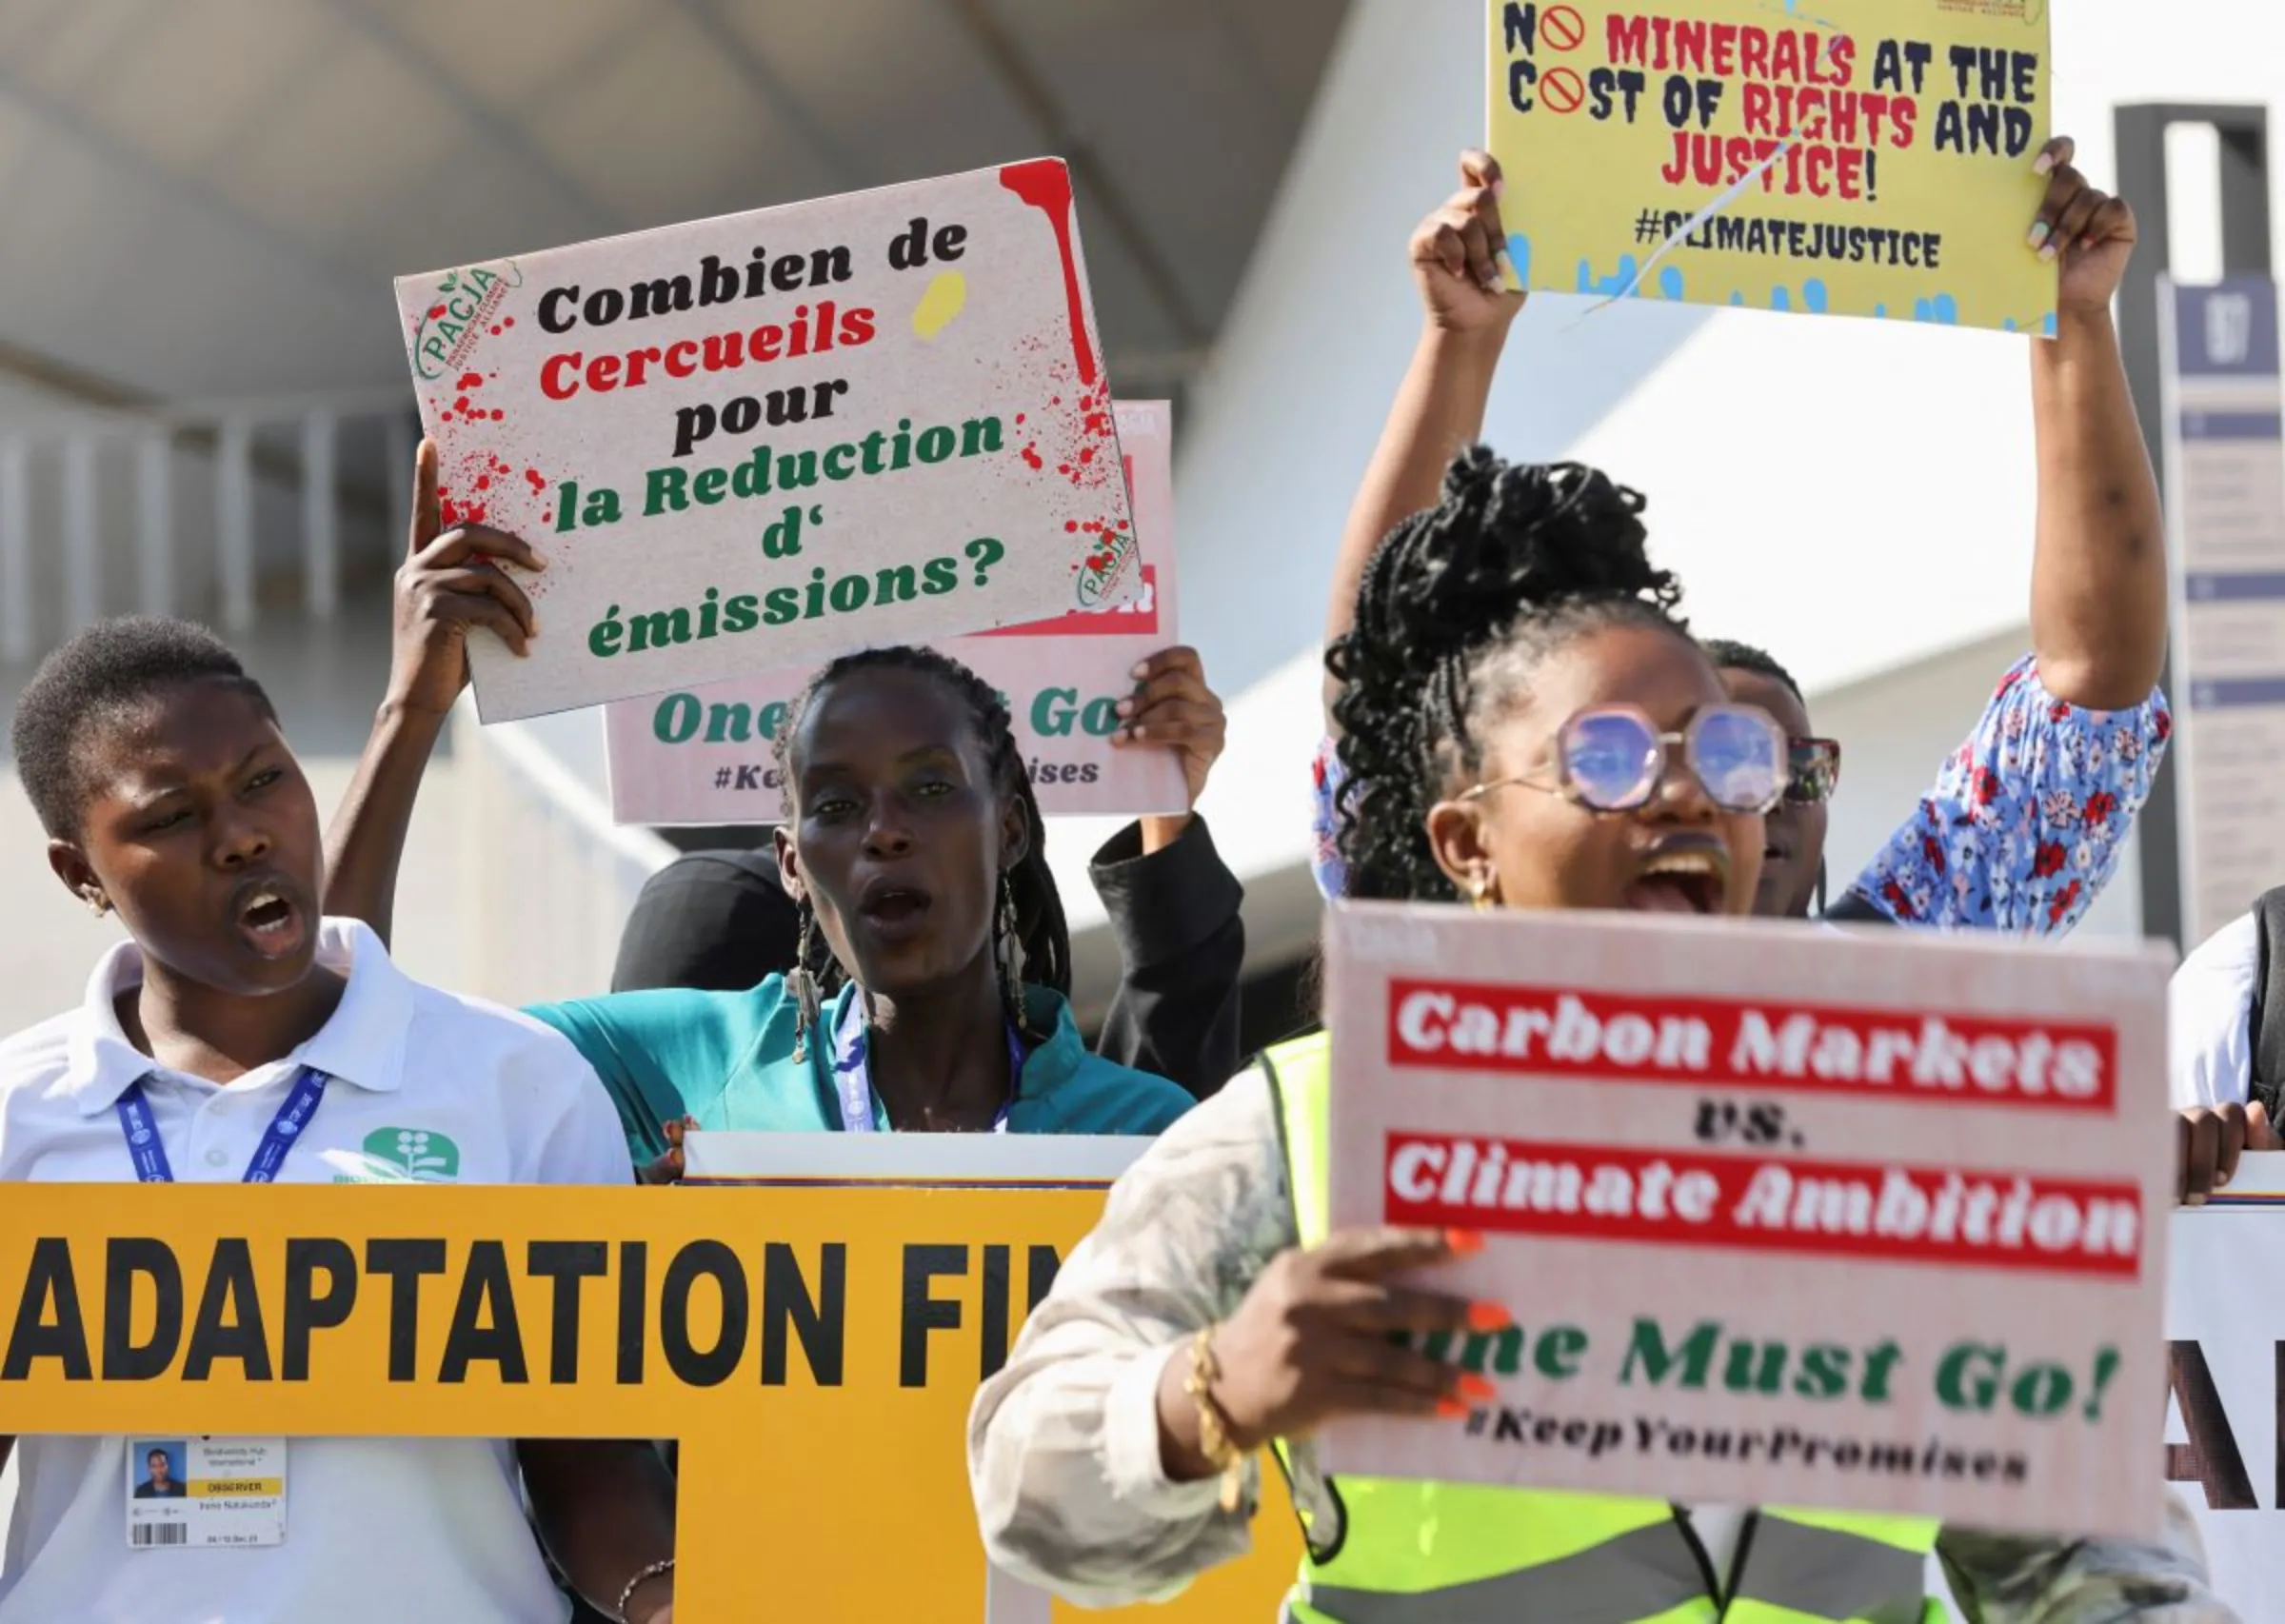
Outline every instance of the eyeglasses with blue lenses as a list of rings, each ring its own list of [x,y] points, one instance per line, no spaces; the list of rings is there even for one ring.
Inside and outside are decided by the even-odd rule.
[[[1724,811],[1760,815],[1775,807],[1794,780],[1788,736],[1766,712],[1749,705],[1719,704],[1700,709],[1681,732],[1663,732],[1646,713],[1627,705],[1590,707],[1572,716],[1558,733],[1553,783],[1543,772],[1473,786],[1462,799],[1476,799],[1506,786],[1528,787],[1558,795],[1597,812],[1624,813],[1650,805],[1667,778],[1671,751],[1679,749],[1680,760],[1710,802]]]

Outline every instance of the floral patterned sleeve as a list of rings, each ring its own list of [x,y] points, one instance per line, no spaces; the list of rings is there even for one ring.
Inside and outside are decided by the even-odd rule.
[[[2146,800],[2171,734],[2171,718],[2161,692],[2130,711],[2094,712],[2056,699],[2042,685],[2028,656],[2006,674],[1972,736],[1945,762],[1933,789],[1854,884],[1854,891],[1900,924],[2060,937],[2076,925],[2115,874],[2134,820]]]
[[[1346,886],[1345,865],[1338,850],[1338,798],[1342,777],[1336,741],[1329,736],[1321,740],[1312,767],[1314,784],[1312,829],[1313,837],[1312,870],[1321,895],[1330,900],[1344,895]]]

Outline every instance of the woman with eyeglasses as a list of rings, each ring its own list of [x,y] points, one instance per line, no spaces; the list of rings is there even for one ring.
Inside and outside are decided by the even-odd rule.
[[[1731,698],[1767,710],[1788,733],[1795,762],[1787,794],[1767,819],[1757,915],[2056,937],[2074,929],[2115,876],[2169,741],[2171,723],[2159,683],[2169,619],[2162,508],[2123,366],[2112,305],[2137,240],[2128,203],[2095,188],[2075,166],[2075,143],[2059,137],[2024,161],[2046,188],[2028,234],[2008,247],[2056,265],[2058,297],[2050,338],[2028,343],[2037,511],[2028,607],[2032,652],[2006,672],[1963,743],[1950,751],[1924,796],[1886,836],[1862,870],[1836,872],[1831,909],[1825,906],[1825,849],[1841,746],[1817,735],[1799,683],[1767,651],[1738,642],[1708,643]],[[1487,153],[1460,156],[1461,188],[1415,229],[1409,257],[1425,318],[1417,347],[1351,510],[1332,573],[1326,644],[1347,631],[1365,561],[1394,523],[1433,503],[1444,466],[1459,448],[1482,435],[1489,394],[1523,298],[1503,275],[1502,174]],[[1876,633],[1897,611],[1894,595],[1860,584],[1925,572],[1913,558],[1863,561],[1854,576],[1836,572],[1824,615]],[[1344,894],[1335,832],[1340,763],[1329,741],[1318,760],[1318,881],[1329,897]]]
[[[1341,1415],[1452,1417],[1493,1396],[1482,1378],[1400,1344],[1393,1336],[1500,1332],[1506,1311],[1396,1282],[1482,1244],[1463,1232],[1324,1229],[1327,1045],[1321,1035],[1282,1046],[1167,1131],[1122,1180],[970,1416],[970,1467],[983,1535],[994,1561],[1084,1606],[1162,1598],[1248,1547],[1257,1448],[1279,1444],[1311,1550],[1284,1614],[1296,1624],[1449,1624],[1453,1619],[1564,1619],[1576,1624],[1923,1618],[1925,1555],[1940,1553],[1971,1616],[1991,1624],[2230,1618],[2207,1590],[2192,1534],[2179,1549],[1977,1535],[1909,1519],[1736,1510],[1461,1485],[1328,1478],[1307,1439]],[[1675,615],[1677,583],[1647,561],[1640,498],[1586,467],[1508,465],[1477,449],[1451,467],[1441,505],[1396,526],[1363,570],[1353,628],[1329,652],[1345,785],[1340,837],[1354,896],[1490,906],[1744,915],[1753,908],[1768,812],[1788,779],[1787,737],[1767,712],[1731,701],[1714,663]]]

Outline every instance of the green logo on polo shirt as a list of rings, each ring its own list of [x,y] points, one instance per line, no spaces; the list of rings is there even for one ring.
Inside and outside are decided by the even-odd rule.
[[[368,1135],[362,1145],[366,1155],[387,1178],[417,1181],[443,1181],[457,1178],[461,1158],[457,1144],[447,1136],[430,1130],[387,1127]]]

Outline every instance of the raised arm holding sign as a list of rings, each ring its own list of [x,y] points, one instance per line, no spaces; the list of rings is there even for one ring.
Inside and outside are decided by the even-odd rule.
[[[1963,745],[1946,755],[1931,786],[1853,883],[1835,883],[1837,912],[1860,921],[2060,936],[2075,926],[2116,874],[2166,748],[2172,724],[2158,683],[2169,618],[2162,508],[2129,392],[2111,306],[2137,236],[2133,210],[2076,168],[2075,142],[2056,137],[2025,168],[2041,191],[2022,213],[1978,227],[1990,252],[2028,266],[2050,260],[2059,270],[2059,316],[2054,342],[2028,343],[2038,506],[2029,602],[2031,654],[2003,674]],[[1354,625],[1368,559],[1397,522],[1434,504],[1448,461],[1478,434],[1521,296],[1496,286],[1506,224],[1532,207],[1522,188],[1488,152],[1462,153],[1460,188],[1425,218],[1411,239],[1412,270],[1424,311],[1421,338],[1342,532],[1326,615],[1329,644]],[[1792,767],[1786,797],[1770,812],[1757,913],[1804,919],[1823,905],[1828,803],[1841,787],[1844,742],[1817,735],[1805,696],[1778,658],[1745,644],[1711,640],[1733,699],[1765,708],[1787,729]],[[1329,896],[1343,894],[1346,875],[1332,838],[1344,770],[1329,743],[1319,754],[1319,881]],[[1833,614],[1857,613],[1852,601],[1834,599]]]

